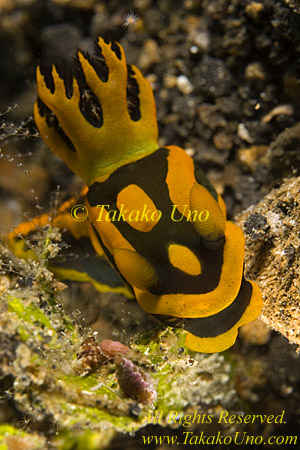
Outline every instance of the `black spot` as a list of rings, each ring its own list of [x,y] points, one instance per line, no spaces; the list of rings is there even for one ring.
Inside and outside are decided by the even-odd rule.
[[[73,75],[72,71],[68,65],[61,63],[59,63],[55,65],[55,66],[59,76],[63,81],[64,83],[66,97],[71,100],[73,93]]]
[[[80,93],[79,108],[81,112],[84,117],[90,124],[96,128],[100,128],[103,124],[103,114],[101,106],[99,100],[87,84],[84,72],[82,68],[81,64],[77,55],[74,59],[73,70],[78,83]]]
[[[116,55],[119,60],[121,60],[121,53],[120,46],[117,44],[118,43],[112,40],[111,45],[111,49]]]
[[[83,53],[85,58],[89,61],[90,65],[94,68],[99,78],[102,82],[107,82],[109,73],[109,69],[105,61],[101,48],[96,40],[94,42],[94,53],[93,57],[87,52]]]
[[[128,70],[127,87],[127,105],[128,111],[130,116],[133,121],[137,121],[140,120],[141,116],[140,108],[139,91],[139,86],[135,78],[134,77],[135,73],[131,66],[127,66]]]
[[[53,95],[55,91],[55,87],[54,80],[52,74],[52,66],[51,64],[41,63],[39,66],[41,74],[43,75],[46,86],[50,91]]]
[[[38,97],[37,100],[38,109],[41,116],[46,118],[47,125],[51,128],[52,126],[55,130],[60,136],[68,146],[70,150],[76,152],[76,149],[73,143],[70,138],[66,135],[61,126],[57,118],[50,108],[48,108],[42,100]]]

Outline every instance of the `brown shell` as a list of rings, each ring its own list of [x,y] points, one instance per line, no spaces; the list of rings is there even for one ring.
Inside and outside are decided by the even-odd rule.
[[[77,359],[73,362],[73,366],[77,372],[78,372],[82,375],[87,373],[94,372],[99,366],[103,362],[107,361],[107,357],[102,352],[97,342],[92,335],[84,340],[81,346],[77,355]]]

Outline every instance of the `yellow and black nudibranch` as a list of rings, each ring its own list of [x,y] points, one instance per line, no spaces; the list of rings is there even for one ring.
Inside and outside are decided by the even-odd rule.
[[[192,158],[177,146],[158,147],[158,133],[154,97],[149,83],[135,66],[128,66],[121,44],[98,38],[93,55],[78,51],[71,74],[64,73],[56,66],[39,66],[37,70],[38,99],[34,107],[34,117],[43,140],[88,186],[84,192],[84,203],[88,213],[88,221],[75,222],[70,215],[70,208],[78,202],[73,199],[62,206],[53,224],[68,229],[69,241],[79,248],[78,243],[98,255],[97,264],[92,259],[81,266],[75,258],[67,268],[65,263],[53,264],[53,271],[63,279],[90,280],[101,291],[111,288],[121,293],[125,284],[144,310],[170,326],[183,328],[187,331],[186,346],[193,350],[203,352],[220,352],[232,346],[236,339],[238,327],[257,318],[261,310],[262,302],[260,290],[254,282],[245,279],[243,274],[244,254],[244,239],[242,231],[226,218],[225,204]],[[15,233],[30,234],[35,225],[45,225],[49,219],[46,215],[18,227],[10,237],[14,247],[18,244]]]

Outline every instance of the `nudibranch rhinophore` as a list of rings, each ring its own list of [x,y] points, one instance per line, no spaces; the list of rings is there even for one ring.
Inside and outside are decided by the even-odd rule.
[[[152,89],[137,67],[127,64],[123,49],[119,43],[98,38],[93,55],[78,51],[72,70],[68,75],[56,66],[39,66],[37,70],[38,98],[34,107],[34,118],[43,141],[87,184],[80,201],[74,199],[63,204],[52,225],[66,229],[74,252],[82,247],[97,255],[97,259],[81,259],[53,264],[53,271],[62,279],[90,280],[101,292],[109,289],[124,293],[124,283],[143,309],[168,325],[186,329],[186,346],[192,350],[202,352],[217,352],[225,350],[234,344],[240,326],[257,318],[262,308],[262,298],[258,285],[244,278],[244,235],[235,224],[226,220],[226,206],[195,161],[182,149],[176,146],[159,147],[156,110]],[[15,237],[18,233],[29,235],[36,225],[45,225],[50,219],[45,215],[19,227],[11,237],[21,254],[26,251]],[[84,204],[81,209],[86,212],[86,221],[80,221],[78,216],[69,213],[78,202]]]

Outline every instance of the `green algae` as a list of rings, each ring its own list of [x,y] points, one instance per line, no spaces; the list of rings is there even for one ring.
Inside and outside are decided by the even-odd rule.
[[[34,324],[36,323],[44,327],[54,330],[49,319],[46,316],[33,302],[28,305],[24,305],[21,300],[15,297],[8,297],[8,311],[16,313],[19,318],[24,321]]]
[[[84,377],[76,375],[68,375],[63,378],[63,381],[71,387],[79,388],[83,391],[93,393],[93,395],[104,396],[105,394],[109,400],[115,400],[120,394],[116,391],[113,390],[113,386],[116,385],[116,379],[114,375],[108,375],[105,382],[99,382],[99,375],[93,373]]]
[[[75,435],[73,431],[64,430],[64,431],[60,433],[58,437],[54,442],[60,450],[100,450],[106,448],[110,441],[116,434],[113,429],[102,432],[97,432],[87,429],[81,431]]]
[[[61,314],[61,324],[54,313],[46,317],[31,301],[28,312],[22,298],[8,297],[8,317],[18,316],[19,320],[16,337],[21,337],[23,343],[18,346],[14,367],[7,371],[14,375],[16,381],[15,396],[17,401],[21,398],[23,407],[27,408],[28,412],[34,408],[36,414],[46,411],[51,415],[60,433],[67,433],[71,428],[75,435],[87,427],[91,430],[101,433],[105,428],[130,433],[135,431],[147,424],[150,412],[160,411],[163,422],[171,411],[182,410],[191,403],[192,394],[188,397],[181,388],[187,381],[187,376],[196,377],[196,363],[193,368],[193,360],[187,351],[183,353],[182,342],[184,332],[167,328],[155,333],[155,340],[152,332],[132,340],[132,360],[143,368],[151,377],[158,395],[154,405],[139,405],[139,412],[133,416],[131,411],[136,402],[125,396],[118,386],[114,362],[102,367],[97,372],[81,376],[72,371],[72,362],[82,338],[75,326],[70,333],[65,329],[58,346],[56,329],[62,327],[65,318]],[[37,352],[35,346],[41,332],[46,329],[55,331],[49,335],[43,353]],[[24,332],[20,332],[25,325],[31,324],[26,329],[27,342],[22,339]],[[91,442],[98,438],[91,435]],[[30,384],[30,392],[26,389]],[[77,346],[73,344],[77,339]]]
[[[0,424],[0,450],[10,450],[14,448],[24,448],[32,450],[39,450],[44,448],[45,442],[45,438],[35,433],[31,434],[16,428],[8,424]]]
[[[99,442],[108,442],[117,432],[132,433],[149,424],[157,411],[161,418],[161,425],[167,425],[167,415],[174,410],[183,411],[200,403],[210,405],[216,404],[214,397],[221,399],[224,405],[231,403],[233,392],[232,383],[233,377],[229,377],[230,369],[224,358],[217,355],[195,355],[184,348],[185,331],[168,328],[159,328],[146,333],[140,333],[131,339],[129,353],[125,355],[138,368],[146,374],[157,393],[156,402],[144,405],[125,395],[119,385],[114,361],[112,360],[96,368],[93,373],[77,373],[75,363],[81,345],[91,331],[79,328],[75,321],[66,315],[60,306],[62,302],[59,294],[56,290],[56,281],[44,264],[41,268],[40,262],[29,262],[10,256],[18,269],[20,265],[31,282],[21,288],[15,286],[13,279],[0,301],[0,337],[4,343],[0,377],[10,377],[12,381],[12,403],[27,416],[35,418],[47,416],[53,429],[53,436],[46,436],[52,448],[66,450],[73,449],[98,450],[102,448]],[[11,437],[18,432],[19,424],[15,423],[15,428],[5,430]],[[207,382],[206,371],[216,371],[216,377],[212,376]],[[2,440],[1,445],[6,450],[6,443]]]

